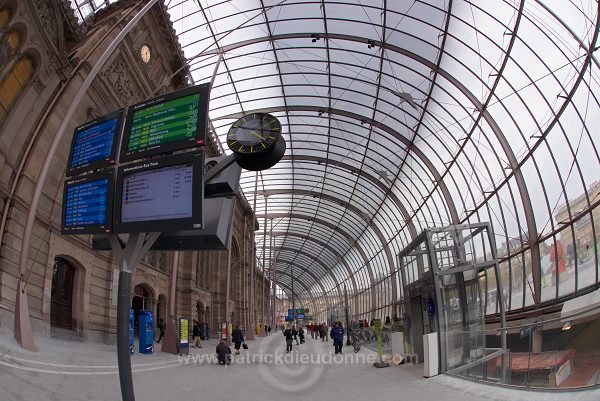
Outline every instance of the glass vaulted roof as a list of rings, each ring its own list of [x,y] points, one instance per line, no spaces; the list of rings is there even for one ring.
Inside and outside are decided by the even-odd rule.
[[[501,260],[503,286],[509,289],[509,307],[512,311],[574,295],[598,284],[598,252],[600,239],[599,76],[598,54],[599,6],[596,0],[492,0],[488,1],[438,0],[404,1],[378,0],[304,1],[290,0],[165,0],[165,4],[190,68],[190,83],[213,81],[210,103],[211,128],[222,144],[233,121],[250,112],[269,112],[280,120],[287,148],[284,158],[273,168],[259,173],[243,172],[240,186],[262,225],[256,236],[258,260],[268,271],[274,267],[277,285],[289,295],[294,285],[296,304],[322,311],[339,303],[346,287],[354,313],[359,318],[376,311],[392,315],[391,305],[400,297],[397,254],[424,228],[451,224],[491,222]],[[574,272],[564,280],[534,282],[533,277],[547,272],[559,245],[565,249],[567,269]]]

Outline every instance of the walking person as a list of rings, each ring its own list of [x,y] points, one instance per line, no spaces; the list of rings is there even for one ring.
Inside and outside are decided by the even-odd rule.
[[[157,343],[160,343],[161,339],[163,338],[165,333],[166,325],[163,318],[160,318],[158,323],[159,333],[160,331],[159,337],[157,341]]]
[[[295,326],[296,325],[292,326],[292,332],[293,338],[296,342],[297,345],[299,345],[298,338],[297,339],[298,335],[298,331],[297,331]]]
[[[326,323],[323,323],[322,330],[323,341],[326,342],[328,342],[328,331],[329,329]]]
[[[315,330],[314,332],[315,327],[313,323],[311,322],[308,328],[308,330],[310,333],[312,339],[314,339]]]
[[[304,330],[301,324],[299,327],[298,334],[298,336],[300,340],[300,344],[306,343],[305,342]]]
[[[344,330],[340,321],[334,322],[334,326],[331,330],[330,336],[332,338],[335,349],[335,354],[342,354],[343,340],[344,334]]]
[[[200,327],[197,320],[193,319],[192,337],[193,343],[192,347],[202,348],[201,335],[200,337],[201,333]]]
[[[210,340],[210,328],[208,324],[209,323],[205,323],[205,340]]]
[[[284,337],[285,335],[286,343],[286,353],[288,353],[292,351],[293,341],[293,334],[291,329],[289,328],[291,327],[287,327],[283,332]]]
[[[232,332],[232,341],[234,342],[235,354],[238,355],[240,354],[240,349],[241,345],[244,341],[244,336],[239,324],[236,324],[235,328]]]

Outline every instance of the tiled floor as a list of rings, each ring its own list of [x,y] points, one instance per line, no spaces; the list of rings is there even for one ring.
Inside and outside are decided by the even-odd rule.
[[[190,356],[184,357],[158,352],[152,355],[135,354],[132,358],[133,376],[137,400],[251,401],[256,400],[362,400],[428,400],[469,401],[474,400],[573,401],[587,401],[600,400],[600,390],[559,393],[544,393],[515,390],[469,382],[446,376],[426,379],[422,377],[422,365],[406,365],[377,369],[371,366],[377,355],[367,349],[354,354],[349,346],[341,357],[334,357],[332,344],[308,338],[306,344],[295,345],[292,353],[286,355],[284,337],[276,333],[270,337],[248,342],[249,350],[234,358],[230,366],[216,365],[213,355],[217,340],[211,340],[200,349],[192,348]],[[40,351],[35,353],[22,350],[12,337],[12,333],[4,329],[0,331],[0,400],[121,400],[116,357],[116,347],[40,337],[35,339]]]

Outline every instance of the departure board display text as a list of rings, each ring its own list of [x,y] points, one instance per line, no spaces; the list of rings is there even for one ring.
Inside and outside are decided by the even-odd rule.
[[[123,181],[123,196],[121,200],[121,222],[128,222],[149,221],[192,217],[192,188],[193,172],[192,163],[184,165],[172,166],[125,175]]]
[[[121,166],[118,171],[117,178],[115,204],[115,217],[114,232],[119,233],[146,232],[170,232],[182,230],[194,230],[203,228],[203,217],[204,187],[203,183],[204,151],[199,151],[180,153]]]
[[[71,148],[67,171],[67,175],[71,175],[78,172],[109,166],[115,163],[116,143],[121,127],[122,111],[118,111],[85,124],[76,129],[74,135]]]
[[[147,156],[203,145],[205,139],[208,89],[206,85],[189,88],[141,103],[132,107],[128,114],[121,153],[121,161],[128,161]]]
[[[111,231],[112,221],[112,169],[110,172],[90,177],[79,179],[67,180],[65,184],[63,199],[63,213],[62,230],[63,234],[105,233]]]

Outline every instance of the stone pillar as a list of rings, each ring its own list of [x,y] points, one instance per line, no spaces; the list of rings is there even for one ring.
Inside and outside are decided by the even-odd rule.
[[[532,347],[531,352],[537,353],[542,352],[543,348],[543,344],[542,335],[543,331],[542,329],[538,329],[533,331],[532,332]]]

